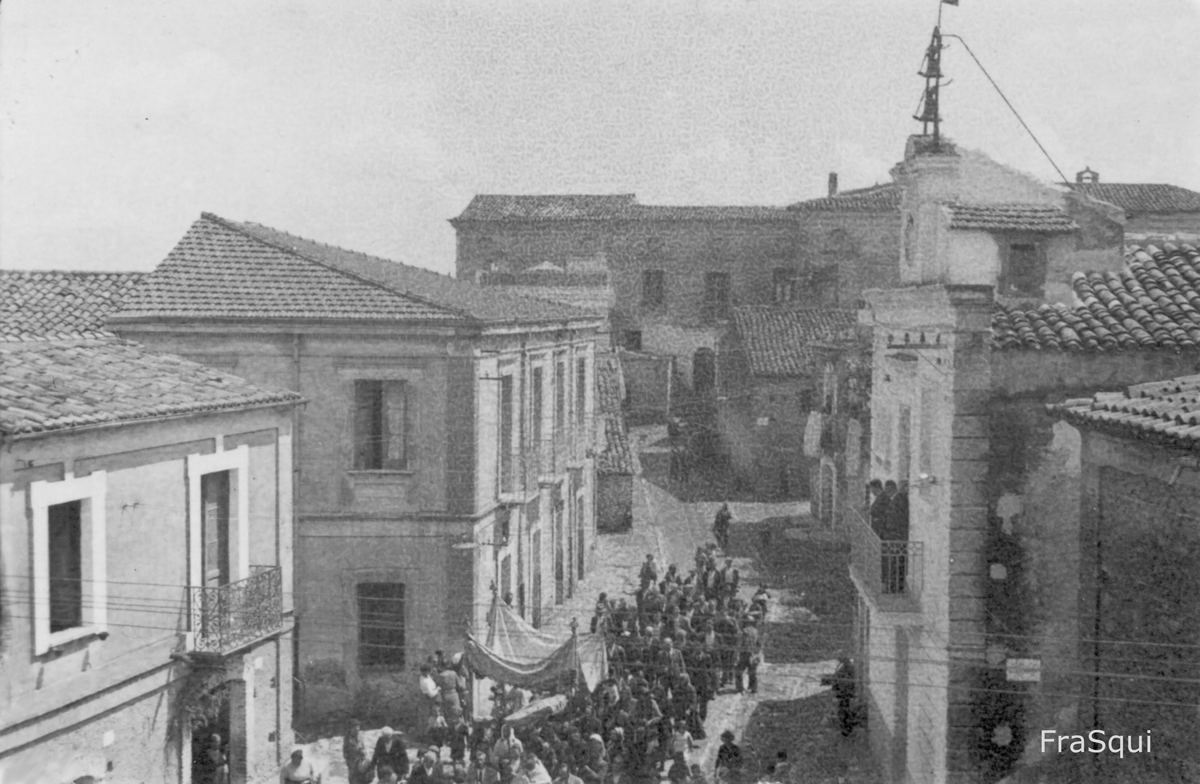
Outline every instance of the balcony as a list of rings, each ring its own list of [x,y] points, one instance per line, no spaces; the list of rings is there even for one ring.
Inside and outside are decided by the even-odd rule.
[[[283,599],[281,569],[276,566],[251,566],[252,575],[244,580],[213,587],[190,587],[191,629],[194,634],[194,650],[202,652],[226,654],[281,631],[283,627]]]
[[[855,507],[848,516],[852,550],[850,571],[852,579],[864,597],[876,611],[886,613],[920,613],[920,599],[923,583],[923,542],[881,540],[869,524],[860,510]]]

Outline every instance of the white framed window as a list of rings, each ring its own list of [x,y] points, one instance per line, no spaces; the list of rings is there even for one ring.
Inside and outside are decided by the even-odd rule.
[[[189,534],[189,585],[193,587],[212,587],[250,577],[249,550],[249,447],[244,444],[234,449],[203,455],[189,455],[187,459]]]
[[[39,481],[30,484],[30,501],[33,519],[33,609],[35,654],[41,655],[64,643],[107,631],[106,506],[106,471],[98,471],[79,479],[70,474],[60,481]]]

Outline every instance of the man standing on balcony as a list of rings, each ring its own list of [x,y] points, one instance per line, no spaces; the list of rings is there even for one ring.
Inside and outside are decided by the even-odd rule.
[[[883,483],[878,479],[872,479],[868,485],[868,490],[870,497],[868,516],[871,528],[880,537],[886,525],[887,507],[887,499],[884,493]]]
[[[908,528],[909,530],[908,512],[907,481],[905,485],[905,493],[900,493],[897,483],[889,479],[884,486],[884,496],[887,500],[884,515],[884,524],[880,536],[883,543],[881,552],[883,564],[883,589],[885,593],[895,594],[904,592],[906,577]]]

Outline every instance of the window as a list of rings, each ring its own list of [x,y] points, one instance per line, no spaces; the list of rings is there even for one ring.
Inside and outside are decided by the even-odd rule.
[[[502,492],[513,492],[513,384],[511,375],[504,375],[500,379],[499,412],[500,487]]]
[[[61,482],[31,482],[29,502],[32,514],[34,651],[38,655],[48,653],[52,647],[107,630],[106,522],[106,473],[98,471],[85,477],[75,478],[68,474]]]
[[[648,308],[662,308],[666,305],[665,272],[661,270],[647,270],[643,272],[642,293],[642,306]]]
[[[631,351],[642,351],[642,332],[639,330],[625,330],[622,334],[622,344],[625,349]]]
[[[542,446],[543,426],[543,372],[541,367],[532,369],[531,410],[531,439],[535,450],[540,450]]]
[[[355,401],[354,420],[354,469],[359,470],[404,470],[408,468],[407,453],[407,387],[404,381],[357,380],[354,386]]]
[[[1015,243],[1009,245],[1003,291],[1008,294],[1040,297],[1043,291],[1045,275],[1044,261],[1039,247],[1032,243]]]
[[[229,506],[230,494],[230,471],[218,471],[201,476],[201,539],[202,543],[201,562],[201,572],[205,587],[221,586],[230,582],[229,536],[230,522]]]
[[[83,626],[83,600],[82,501],[76,500],[50,506],[48,510],[49,570],[49,631],[54,633]]]
[[[566,418],[566,364],[564,359],[555,363],[555,389],[554,430],[554,439],[561,439],[565,428]]]
[[[898,470],[896,480],[902,482],[908,482],[910,478],[910,464],[912,447],[911,443],[912,413],[911,407],[906,405],[899,406],[897,462]]]
[[[359,648],[358,661],[360,666],[383,666],[401,668],[405,666],[405,585],[401,583],[377,582],[367,582],[357,584],[357,603],[359,619]]]
[[[773,299],[776,304],[791,302],[797,300],[799,296],[798,273],[794,268],[775,268],[773,272]]]
[[[576,385],[576,421],[578,426],[583,428],[586,424],[587,380],[587,360],[582,358],[577,360]]]
[[[705,317],[709,320],[719,320],[728,319],[730,314],[730,277],[728,273],[719,272],[705,273],[705,290],[704,299]]]
[[[934,411],[934,404],[933,391],[927,388],[921,390],[920,411],[919,473],[933,475],[932,460],[932,446]]]

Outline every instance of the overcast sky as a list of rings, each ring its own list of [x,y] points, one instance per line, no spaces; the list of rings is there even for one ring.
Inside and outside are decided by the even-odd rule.
[[[0,265],[6,268],[145,270],[157,265],[202,211],[265,224],[303,236],[448,272],[453,270],[454,235],[446,220],[460,213],[474,193],[634,192],[647,204],[777,204],[824,194],[827,172],[839,171],[843,189],[883,182],[903,150],[923,83],[916,74],[939,7],[934,0],[746,0],[424,3],[411,0],[171,2],[140,0],[4,0],[0,13]],[[1174,183],[1200,191],[1200,3],[1196,0],[962,0],[959,7],[944,6],[943,30],[962,35],[1069,177],[1087,164],[1109,181]],[[959,44],[952,40],[943,67],[953,82],[943,93],[944,131],[958,142],[1051,181],[1055,173]]]

